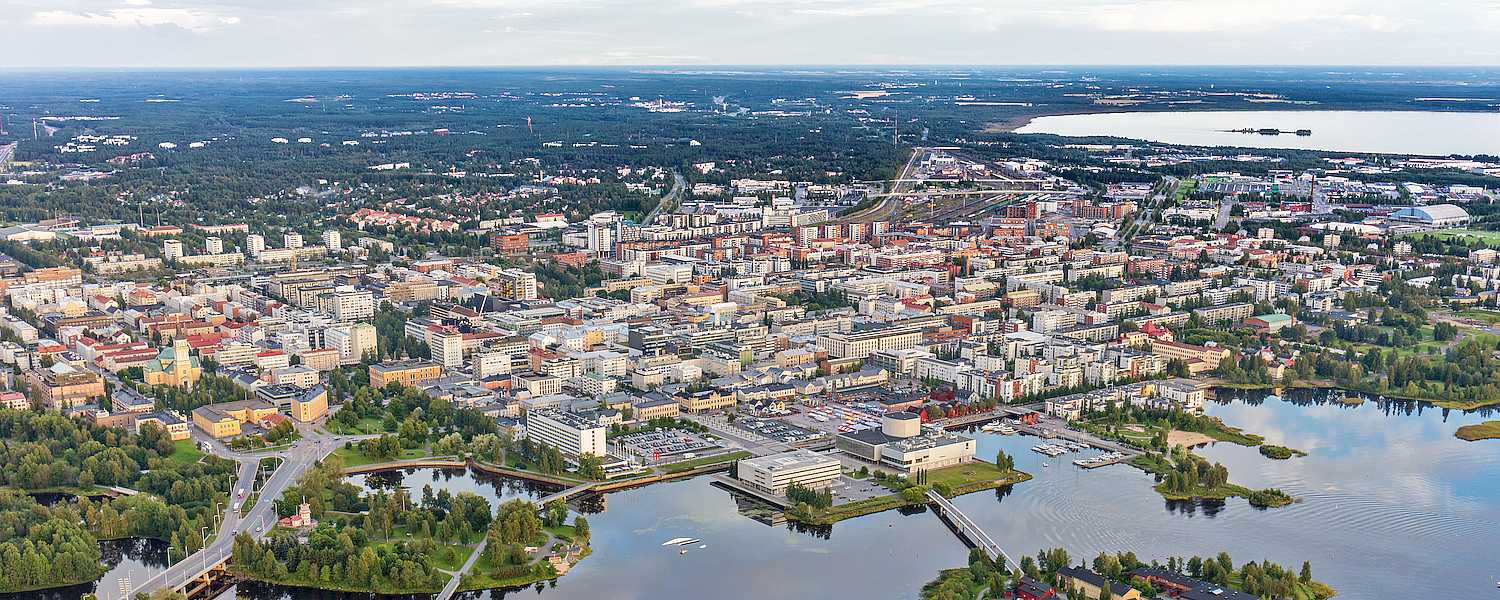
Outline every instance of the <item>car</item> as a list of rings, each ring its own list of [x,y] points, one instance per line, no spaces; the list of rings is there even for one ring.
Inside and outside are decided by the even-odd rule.
[[[263,526],[257,525],[255,529],[256,532],[261,532],[263,528]]]

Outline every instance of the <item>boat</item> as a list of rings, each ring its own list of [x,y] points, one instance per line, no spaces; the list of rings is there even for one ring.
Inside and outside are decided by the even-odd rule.
[[[680,555],[684,555],[688,553],[688,551],[689,550],[683,549],[679,551],[679,553]]]
[[[661,544],[663,547],[668,546],[684,546],[694,544],[701,543],[701,540],[695,538],[681,537],[677,537],[669,540]]]

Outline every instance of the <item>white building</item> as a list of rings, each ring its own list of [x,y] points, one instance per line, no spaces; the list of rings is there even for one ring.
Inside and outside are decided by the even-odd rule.
[[[560,450],[565,455],[576,457],[586,454],[602,457],[607,456],[606,443],[606,428],[595,420],[573,413],[549,410],[538,410],[528,412],[525,419],[526,435],[532,442],[545,443]]]
[[[216,236],[210,236],[205,238],[206,252],[208,254],[223,254],[223,244],[222,239]]]
[[[345,323],[364,321],[372,319],[375,312],[375,305],[372,292],[365,290],[359,290],[351,286],[341,286],[334,291],[330,300],[330,311],[336,320]]]
[[[324,245],[328,252],[333,253],[341,251],[342,247],[342,240],[340,232],[333,230],[328,230],[323,232],[322,239]]]
[[[835,459],[804,448],[783,453],[742,460],[738,464],[738,480],[777,495],[784,495],[788,487],[794,483],[812,489],[828,488],[841,474],[841,463]]]
[[[303,238],[300,233],[290,232],[284,233],[284,247],[288,249],[293,249],[302,248],[304,244]]]
[[[266,246],[265,240],[263,236],[258,234],[249,234],[246,238],[246,252],[252,257],[257,257],[265,250]]]
[[[169,262],[173,262],[181,259],[184,255],[183,245],[180,240],[170,239],[163,242],[163,259]]]
[[[517,269],[504,269],[496,273],[495,281],[499,283],[501,296],[515,300],[535,300],[539,297],[536,277],[531,273]]]
[[[377,350],[377,334],[374,325],[367,323],[358,323],[350,325],[331,327],[324,331],[325,346],[338,350],[341,364],[358,364],[366,354],[374,354]]]

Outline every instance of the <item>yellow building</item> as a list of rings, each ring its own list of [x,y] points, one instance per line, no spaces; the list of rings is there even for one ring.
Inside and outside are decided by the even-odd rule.
[[[176,338],[170,348],[163,349],[156,358],[148,362],[143,368],[144,382],[151,385],[167,385],[175,387],[192,387],[201,376],[202,370],[198,358],[191,355],[190,348],[186,340],[182,338]]]
[[[705,390],[694,392],[682,392],[675,396],[675,400],[680,404],[680,409],[692,413],[735,407],[736,394],[722,394],[716,390]]]
[[[316,420],[327,414],[328,410],[327,391],[323,386],[319,385],[308,390],[299,397],[293,400],[291,406],[291,415],[295,420],[306,423]]]
[[[1108,586],[1111,592],[1110,597],[1120,600],[1141,600],[1142,596],[1139,591],[1129,586],[1117,582],[1113,582],[1090,570],[1077,567],[1066,567],[1058,571],[1058,578],[1059,588],[1065,590],[1070,589],[1081,593],[1088,598],[1099,598],[1104,587]]]
[[[219,439],[236,436],[241,433],[243,425],[255,423],[268,416],[278,414],[277,407],[263,400],[256,399],[206,405],[193,410],[193,420],[195,425],[214,438]]]
[[[439,378],[442,374],[442,366],[436,363],[424,361],[402,361],[396,362],[373,364],[368,367],[370,385],[376,388],[382,388],[392,383],[398,383],[405,386],[416,386],[427,381]]]

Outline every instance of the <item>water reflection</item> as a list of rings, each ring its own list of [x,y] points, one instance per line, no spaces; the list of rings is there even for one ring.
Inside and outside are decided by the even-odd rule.
[[[75,600],[93,592],[100,598],[120,598],[139,584],[166,568],[168,543],[157,540],[138,538],[100,541],[101,563],[109,569],[98,581],[55,589],[9,594],[0,594],[0,600]],[[0,568],[10,568],[9,564]]]
[[[1154,477],[1124,464],[1086,471],[1070,464],[1077,454],[1050,459],[1029,451],[1036,438],[977,434],[982,457],[1004,448],[1035,480],[1021,484],[1003,502],[975,493],[954,502],[1013,554],[1032,554],[1043,548],[1064,547],[1075,557],[1090,557],[1104,551],[1133,550],[1146,559],[1227,551],[1238,561],[1268,559],[1293,566],[1310,559],[1318,578],[1331,583],[1347,598],[1467,597],[1494,589],[1494,565],[1484,563],[1500,538],[1500,448],[1465,442],[1452,437],[1457,426],[1481,421],[1495,411],[1462,412],[1364,395],[1362,405],[1346,404],[1344,392],[1286,391],[1281,398],[1263,392],[1235,393],[1207,406],[1208,412],[1274,443],[1310,452],[1310,456],[1281,461],[1265,458],[1255,449],[1218,441],[1196,451],[1227,466],[1234,482],[1253,487],[1279,487],[1303,501],[1281,509],[1256,509],[1241,498],[1218,502],[1167,502],[1151,489]]]
[[[1260,392],[1230,396],[1208,406],[1209,413],[1276,443],[1310,452],[1310,456],[1281,461],[1264,458],[1253,448],[1214,443],[1197,451],[1229,467],[1233,481],[1254,487],[1280,487],[1303,500],[1290,507],[1262,511],[1237,498],[1219,502],[1167,502],[1151,489],[1154,477],[1124,464],[1085,471],[1070,464],[1080,453],[1050,459],[1029,451],[1038,439],[977,433],[980,455],[988,459],[1003,448],[1034,480],[960,498],[954,502],[1015,557],[1061,546],[1080,560],[1104,551],[1132,550],[1145,559],[1229,552],[1237,562],[1266,559],[1294,566],[1312,560],[1315,576],[1337,587],[1344,598],[1473,597],[1493,592],[1494,566],[1487,563],[1500,539],[1500,447],[1459,441],[1451,435],[1459,425],[1481,421],[1495,412],[1462,412],[1369,397],[1359,406],[1343,403],[1343,393],[1290,391],[1283,400]],[[712,598],[758,600],[817,598],[912,598],[938,570],[963,565],[968,551],[941,521],[923,507],[879,513],[822,528],[768,520],[768,508],[698,478],[609,494],[607,511],[590,516],[594,553],[560,580],[518,590],[469,592],[459,597],[469,600],[511,598],[584,599]],[[534,485],[459,471],[420,470],[354,479],[366,485],[475,491],[494,501],[517,497],[536,498],[547,491]],[[242,597],[260,600],[367,600],[375,597],[247,584],[240,586]],[[677,536],[700,538],[707,548],[689,548],[687,555],[660,543]],[[602,498],[585,498],[573,508],[593,513],[605,508]]]

